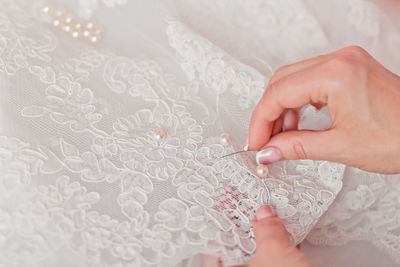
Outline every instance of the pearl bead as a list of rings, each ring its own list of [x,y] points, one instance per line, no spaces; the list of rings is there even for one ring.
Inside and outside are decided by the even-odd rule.
[[[226,133],[224,133],[220,135],[220,144],[223,145],[229,145],[231,143],[231,139],[232,140],[230,135]]]
[[[44,5],[41,10],[43,14],[49,14],[51,10],[51,7],[48,5]]]
[[[154,138],[156,141],[160,141],[164,139],[165,139],[166,135],[165,131],[161,129],[159,129],[155,131],[154,134]]]
[[[86,31],[83,31],[83,36],[85,37],[89,37],[90,36],[90,32],[88,30],[84,30]]]
[[[60,9],[56,9],[54,12],[54,16],[56,17],[60,17],[64,16],[65,13],[64,10]]]
[[[82,26],[82,24],[80,23],[75,23],[74,27],[76,30],[80,30]]]
[[[68,16],[66,18],[65,16],[64,22],[68,24],[72,23],[73,20],[72,17]]]
[[[103,32],[99,29],[95,29],[97,30],[93,31],[93,34],[96,35],[101,35],[102,33]]]
[[[90,41],[93,43],[97,43],[99,40],[100,39],[96,36],[92,36],[91,38],[90,36]]]
[[[61,25],[61,23],[59,19],[54,19],[52,23],[53,25],[53,26],[57,27]]]
[[[86,28],[90,30],[94,28],[94,23],[90,21],[86,23]]]
[[[79,38],[80,35],[78,31],[73,31],[71,34],[71,36],[75,39]]]
[[[268,176],[268,171],[269,173],[268,167],[265,165],[264,165],[261,164],[256,167],[256,175],[260,178],[264,178]]]
[[[70,25],[65,25],[62,27],[63,31],[68,32],[70,32],[72,28]]]
[[[88,41],[92,43],[98,43],[103,37],[101,28],[100,30],[93,21],[80,21],[76,19],[71,15],[67,13],[63,9],[59,8],[54,9],[51,5],[46,4],[41,7],[40,12],[45,15],[48,21],[55,27],[59,28],[65,32],[70,34],[73,39],[77,39],[83,36]],[[42,17],[45,18],[45,16]]]

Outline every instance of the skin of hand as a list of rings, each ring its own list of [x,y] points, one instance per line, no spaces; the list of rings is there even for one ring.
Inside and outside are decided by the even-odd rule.
[[[234,266],[237,267],[315,267],[307,257],[300,251],[298,247],[291,245],[287,237],[285,228],[281,220],[277,217],[274,209],[268,205],[264,205],[259,208],[253,221],[253,226],[256,244],[256,251],[254,256],[249,265]],[[203,267],[216,266],[216,261],[215,257],[210,257],[207,255],[203,255]],[[224,266],[220,260],[217,265],[220,267]]]
[[[253,221],[253,226],[256,244],[256,252],[251,262],[247,267],[315,267],[304,254],[296,247],[290,244],[289,240],[287,239],[285,227],[281,221],[276,215],[274,209],[270,206],[264,205],[257,210],[255,219]]]
[[[281,160],[302,159],[325,160],[347,164],[364,170],[385,173],[400,173],[400,78],[385,68],[363,49],[356,46],[350,46],[340,50],[279,68],[271,78],[264,94],[253,112],[250,124],[248,140],[249,150],[260,150],[257,154],[257,162],[263,164],[268,164]],[[308,104],[313,104],[319,107],[327,105],[332,121],[331,128],[323,131],[297,130],[297,110]]]

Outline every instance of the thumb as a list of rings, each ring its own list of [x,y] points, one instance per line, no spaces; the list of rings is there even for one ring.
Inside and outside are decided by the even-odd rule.
[[[256,252],[249,266],[250,267],[313,267],[312,263],[295,247],[291,245],[286,235],[286,230],[281,220],[276,215],[272,207],[265,205],[257,209],[256,216],[253,222],[253,227],[256,244]]]
[[[292,247],[286,236],[286,231],[284,226],[280,219],[276,215],[272,207],[265,205],[257,209],[256,216],[253,222],[253,227],[256,244],[256,251],[249,267],[286,266],[281,264],[283,258],[287,257],[286,252]]]
[[[257,210],[256,214],[256,218],[253,223],[254,232],[257,249],[257,252],[266,252],[271,253],[271,249],[276,250],[280,250],[284,248],[291,247],[291,245],[286,235],[286,231],[284,226],[281,220],[277,217],[274,209],[270,206],[264,205]]]
[[[345,140],[338,133],[336,129],[332,129],[324,131],[298,130],[283,132],[273,136],[266,146],[257,153],[256,160],[258,164],[270,164],[280,160],[297,160],[301,159],[324,160],[340,162],[340,159],[346,150],[343,148]]]

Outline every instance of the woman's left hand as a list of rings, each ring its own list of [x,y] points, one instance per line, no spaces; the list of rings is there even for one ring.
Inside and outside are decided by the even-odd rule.
[[[270,206],[264,205],[257,210],[256,217],[253,222],[254,231],[256,243],[256,252],[253,259],[249,265],[249,267],[314,267],[310,260],[296,247],[290,244],[290,243],[286,236],[286,231],[285,227],[274,211]]]

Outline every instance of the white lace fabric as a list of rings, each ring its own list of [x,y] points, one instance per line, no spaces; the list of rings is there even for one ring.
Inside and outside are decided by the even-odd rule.
[[[392,211],[397,192],[390,187],[385,190],[372,178],[361,185],[354,180],[340,192],[345,165],[321,161],[288,161],[271,165],[269,176],[261,180],[254,175],[254,155],[221,158],[222,156],[242,148],[251,112],[264,90],[266,77],[252,67],[246,65],[176,19],[165,19],[172,14],[159,6],[153,12],[163,14],[163,18],[147,26],[148,19],[133,2],[123,1],[79,1],[66,4],[78,15],[85,17],[99,12],[98,21],[105,26],[105,39],[98,47],[69,38],[42,19],[39,10],[43,2],[0,0],[0,85],[0,266],[40,266],[44,264],[62,266],[160,266],[173,265],[198,253],[207,253],[220,257],[226,266],[248,263],[255,250],[251,223],[256,209],[263,204],[272,204],[284,222],[294,244],[299,243],[312,231],[308,238],[317,243],[335,243],[339,237],[364,238],[373,231],[387,234],[385,241],[372,234],[367,238],[395,251],[396,219],[392,218],[392,227],[384,228],[359,222],[364,228],[358,234],[347,227],[354,217],[354,210],[359,211],[367,223],[375,218],[370,209],[380,209],[384,212]],[[299,28],[314,36],[286,59],[291,59],[313,45],[318,49],[328,42],[316,20],[302,5],[295,5],[287,14],[302,10],[304,17],[293,22],[309,21]],[[301,128],[329,128],[329,115],[307,106],[302,112]],[[276,16],[284,5],[265,1],[269,5],[247,6],[249,13],[261,6]],[[232,135],[232,143],[226,147],[219,143],[219,135],[224,132]],[[265,51],[256,56],[273,65],[278,62],[275,54],[268,58]],[[165,138],[160,141],[154,140],[154,131],[165,130]],[[286,48],[275,46],[269,53],[284,53]],[[267,37],[273,39],[281,36],[277,28]],[[374,203],[369,197],[369,187],[376,194]],[[329,235],[339,226],[343,226],[339,235]],[[288,46],[293,36],[285,34]],[[302,33],[293,25],[291,32]],[[238,47],[229,52],[237,56]],[[126,21],[132,21],[133,27],[127,27]],[[385,178],[381,178],[381,184],[387,184]],[[62,0],[53,5],[63,5]],[[254,43],[260,46],[262,39]]]

